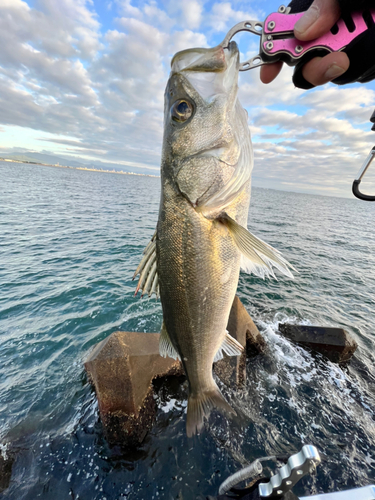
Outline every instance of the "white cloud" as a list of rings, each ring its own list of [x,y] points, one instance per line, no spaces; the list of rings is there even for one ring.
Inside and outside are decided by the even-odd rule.
[[[263,13],[255,12],[252,10],[240,11],[242,10],[233,9],[232,3],[228,2],[219,2],[214,4],[210,13],[207,17],[207,24],[215,31],[221,31],[225,32],[235,24],[242,21],[247,20],[259,20],[263,19]]]
[[[371,125],[368,121],[375,95],[373,90],[365,87],[336,87],[330,85],[308,92],[304,92],[293,88],[290,77],[291,70],[287,69],[278,79],[267,87],[260,85],[254,74],[250,76],[249,81],[241,84],[241,100],[249,106],[249,114],[255,136],[254,147],[255,154],[254,185],[266,186],[267,182],[273,187],[312,192],[324,192],[342,196],[351,196],[351,183],[374,141],[374,134],[370,130]],[[248,72],[243,74],[242,81],[246,80]],[[256,102],[263,107],[255,107]]]
[[[200,26],[202,19],[202,11],[203,9],[201,3],[197,0],[188,0],[190,1],[185,1],[181,3],[182,17],[181,19],[183,22],[182,26],[186,25],[189,29],[196,29]]]
[[[84,155],[125,164],[132,162],[143,167],[158,168],[163,132],[163,95],[170,68],[170,59],[175,52],[194,46],[211,47],[224,32],[238,22],[247,19],[264,19],[264,13],[241,1],[208,3],[200,0],[189,0],[185,2],[142,0],[133,3],[129,0],[114,0],[107,3],[110,20],[100,20],[95,11],[95,4],[90,0],[34,0],[32,8],[23,0],[0,0],[0,126],[14,125],[42,131],[39,140],[68,154]],[[369,120],[375,98],[374,85],[341,87],[330,85],[307,92],[294,88],[291,78],[293,69],[285,67],[275,82],[265,86],[260,82],[258,69],[241,73],[239,98],[249,112],[250,127],[254,137],[255,159],[254,184],[297,189],[319,188],[324,175],[324,189],[339,194],[344,194],[373,140]],[[238,42],[246,58],[257,52],[258,38],[245,33]]]
[[[129,34],[129,38],[127,42],[140,48],[138,55],[145,59],[150,58],[153,52],[161,52],[166,41],[167,35],[151,24],[132,18],[121,18],[118,22],[125,31]],[[129,50],[128,45],[126,45],[126,51]]]
[[[375,102],[375,91],[364,86],[353,88],[338,87],[330,85],[310,93],[305,94],[301,99],[301,103],[317,110],[323,110],[331,116],[341,116],[359,125],[367,125],[370,130],[370,125],[369,120],[372,113],[372,107]]]
[[[170,37],[169,42],[167,47],[168,51],[168,54],[173,54],[177,52],[194,46],[199,47],[208,47],[208,43],[205,35],[201,33],[197,33],[190,30],[186,30],[181,31],[177,31],[173,33]]]
[[[240,85],[239,96],[242,104],[246,107],[279,105],[281,104],[286,107],[295,105],[300,97],[306,93],[303,90],[295,88],[292,82],[292,69],[284,65],[282,72],[272,83],[265,85],[260,81],[258,68],[242,72],[240,76]]]
[[[69,57],[74,55],[83,58],[91,58],[100,47],[98,39],[100,25],[96,18],[95,14],[88,9],[86,0],[59,0],[59,2],[52,2],[48,0],[37,0],[37,9],[31,9],[26,3],[19,0],[12,2],[1,0],[0,5],[1,14],[0,19],[0,38],[2,50],[2,58],[7,57],[8,63],[14,59],[12,52],[14,46],[25,41],[38,50],[45,51],[51,56]]]
[[[132,4],[131,0],[115,0],[118,7],[119,7],[120,11],[123,15],[137,18],[141,18],[142,16],[142,11],[138,8],[132,5]]]

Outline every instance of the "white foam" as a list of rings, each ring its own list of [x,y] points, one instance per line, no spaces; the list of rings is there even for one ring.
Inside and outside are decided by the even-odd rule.
[[[0,444],[0,451],[1,455],[4,460],[4,461],[8,460],[8,454],[7,456],[8,447],[8,443],[4,444]]]
[[[165,404],[166,405],[161,406],[161,410],[165,413],[169,413],[171,411],[176,408],[176,404],[177,400],[176,399],[172,399]]]
[[[268,369],[259,368],[260,378],[257,387],[259,394],[271,401],[275,399],[273,393],[275,386],[282,386],[287,393],[284,403],[288,405],[297,415],[303,416],[305,421],[314,429],[322,428],[314,422],[316,412],[318,408],[325,420],[335,426],[337,415],[346,420],[356,422],[368,433],[375,436],[375,427],[372,410],[373,404],[372,398],[348,371],[327,359],[323,361],[313,357],[310,353],[301,347],[293,344],[277,332],[279,323],[311,325],[310,321],[277,313],[272,321],[257,320],[258,326],[268,345],[268,352],[277,368],[270,373]],[[305,396],[306,387],[313,395],[313,401]]]

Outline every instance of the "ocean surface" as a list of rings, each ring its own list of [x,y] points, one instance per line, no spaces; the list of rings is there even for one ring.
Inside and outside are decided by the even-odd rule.
[[[316,445],[322,454],[322,463],[313,477],[303,479],[293,491],[299,495],[333,491],[375,483],[375,203],[253,188],[248,229],[281,251],[299,272],[293,281],[278,274],[278,282],[241,274],[237,292],[268,344],[268,354],[247,360],[247,385],[241,390],[221,388],[242,419],[230,421],[214,412],[205,433],[189,441],[185,435],[186,385],[157,388],[158,413],[155,423],[138,451],[110,449],[104,438],[95,395],[82,366],[92,347],[116,330],[159,332],[162,319],[160,301],[134,298],[133,273],[156,225],[161,179],[0,162],[0,454],[14,460],[9,488],[0,493],[1,500],[47,500],[194,499],[217,494],[220,483],[231,474],[262,455],[297,452],[305,442]],[[343,368],[290,343],[277,332],[279,322],[344,327],[356,340],[359,348],[348,366]]]

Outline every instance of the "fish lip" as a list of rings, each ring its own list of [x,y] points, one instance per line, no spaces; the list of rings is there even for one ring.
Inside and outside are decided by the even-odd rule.
[[[239,67],[239,50],[236,42],[232,41],[225,47],[219,45],[204,52],[205,49],[187,49],[176,54],[172,60],[171,65],[171,76],[178,75],[190,85],[200,96],[203,100],[208,101],[214,96],[220,94],[232,94],[233,89],[238,88],[237,84]],[[207,78],[202,75],[206,74]]]
[[[233,41],[230,41],[227,47],[222,47],[225,49],[223,50],[227,50],[231,53],[236,53],[233,55],[239,54],[239,48],[236,42],[232,40]]]

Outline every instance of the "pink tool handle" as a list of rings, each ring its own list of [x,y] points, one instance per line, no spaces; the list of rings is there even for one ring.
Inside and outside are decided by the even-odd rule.
[[[312,41],[301,41],[295,38],[279,39],[273,39],[272,43],[268,42],[263,42],[263,49],[266,54],[275,55],[281,52],[288,53],[295,59],[300,59],[309,49],[316,48],[327,48],[330,52],[342,50],[345,47],[360,34],[369,28],[368,27],[361,12],[353,12],[351,16],[355,27],[354,31],[349,31],[342,18],[337,23],[338,31],[335,35],[330,32]],[[279,36],[285,33],[293,33],[294,26],[298,19],[302,17],[304,13],[290,14],[273,13],[266,19],[264,29],[264,34],[268,35]],[[370,11],[372,17],[375,23],[375,10]],[[270,29],[271,25],[274,28]]]

